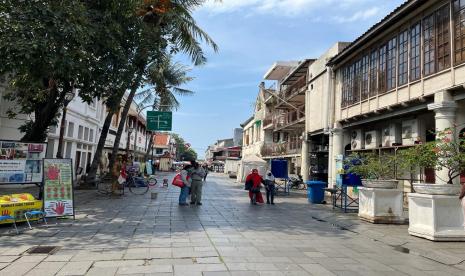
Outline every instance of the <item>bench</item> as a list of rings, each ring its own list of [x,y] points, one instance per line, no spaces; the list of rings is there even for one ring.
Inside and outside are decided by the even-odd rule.
[[[19,232],[16,225],[16,221],[15,221],[14,217],[13,217],[9,215],[3,215],[1,216],[0,217],[0,221],[6,221],[11,220],[13,224],[16,234],[19,234]]]

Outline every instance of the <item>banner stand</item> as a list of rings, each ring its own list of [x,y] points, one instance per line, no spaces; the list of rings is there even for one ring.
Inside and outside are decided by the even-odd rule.
[[[43,199],[43,206],[46,218],[63,218],[72,216],[75,220],[74,190],[73,183],[73,167],[72,159],[43,159],[43,183],[42,187]]]

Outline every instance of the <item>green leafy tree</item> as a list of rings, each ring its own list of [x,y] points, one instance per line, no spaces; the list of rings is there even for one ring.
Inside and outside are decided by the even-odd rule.
[[[181,160],[181,157],[186,150],[185,145],[186,143],[184,139],[179,135],[175,133],[171,133],[172,137],[175,139],[176,145],[176,160]]]
[[[156,64],[154,63],[149,66],[148,73],[146,80],[146,89],[143,90],[135,95],[135,99],[140,101],[138,106],[148,106],[152,105],[153,110],[167,111],[176,110],[179,108],[179,103],[176,96],[181,96],[192,95],[194,92],[190,90],[179,87],[189,82],[194,78],[189,77],[187,74],[190,70],[185,66],[179,63],[173,63],[168,56]],[[146,160],[148,157],[153,143],[153,139],[149,139],[149,144],[146,153]]]
[[[188,161],[193,161],[197,160],[198,155],[197,154],[195,150],[191,148],[189,148],[183,152],[181,156],[181,160]]]
[[[171,54],[175,54],[179,52],[187,54],[195,65],[200,65],[206,63],[206,58],[201,45],[203,43],[210,46],[217,52],[218,47],[208,34],[199,27],[192,16],[192,10],[202,5],[206,1],[202,0],[144,0],[139,9],[139,14],[145,23],[150,34],[158,36],[160,42],[154,45],[152,40],[146,40],[144,35],[140,39],[140,44],[136,52],[137,61],[136,64],[137,70],[121,115],[122,119],[119,124],[113,147],[113,153],[110,160],[110,167],[115,162],[116,154],[118,151],[120,139],[123,132],[130,106],[138,89],[142,86],[144,79],[150,65],[163,58],[163,54],[166,50]]]
[[[344,160],[344,164],[347,169],[347,172],[356,174],[364,179],[371,180],[375,179],[378,180],[388,180],[396,178],[395,177],[396,159],[395,155],[385,154],[380,155],[372,153],[365,153],[363,154],[353,154],[349,156]]]
[[[5,0],[0,2],[0,67],[0,75],[6,75],[8,83],[11,89],[6,93],[5,98],[16,103],[15,110],[9,110],[9,116],[13,118],[19,113],[35,115],[19,128],[24,134],[22,141],[45,141],[49,127],[57,123],[57,116],[64,103],[66,93],[70,93],[75,88],[82,88],[85,82],[89,82],[88,68],[94,66],[96,61],[93,56],[90,48],[85,47],[94,39],[95,29],[89,20],[85,2],[77,0],[61,1],[46,0],[38,1],[25,1]],[[79,91],[83,99],[89,100],[95,96],[90,90]]]

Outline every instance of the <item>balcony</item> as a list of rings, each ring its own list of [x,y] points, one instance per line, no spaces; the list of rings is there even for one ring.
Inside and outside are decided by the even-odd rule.
[[[296,137],[295,137],[285,142],[274,143],[264,144],[262,147],[261,151],[261,155],[264,157],[273,157],[301,154],[302,145],[302,141]]]
[[[275,116],[273,121],[275,129],[296,128],[301,128],[305,121],[305,106],[303,105],[297,108],[297,110],[295,109],[285,112]]]
[[[290,99],[294,96],[301,94],[305,95],[306,85],[306,77],[302,77],[292,85],[284,90],[282,96],[286,99]]]

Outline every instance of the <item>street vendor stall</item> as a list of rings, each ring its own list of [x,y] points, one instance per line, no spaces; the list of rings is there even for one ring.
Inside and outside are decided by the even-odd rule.
[[[26,212],[34,211],[38,211],[42,210],[43,202],[34,198],[35,197],[28,193],[24,193],[20,194],[14,194],[4,195],[0,196],[0,216],[10,216],[14,218],[16,222],[26,221],[25,216],[24,216]],[[0,224],[12,223],[13,222],[8,220],[0,221]],[[38,217],[30,219],[31,220],[38,219]]]

